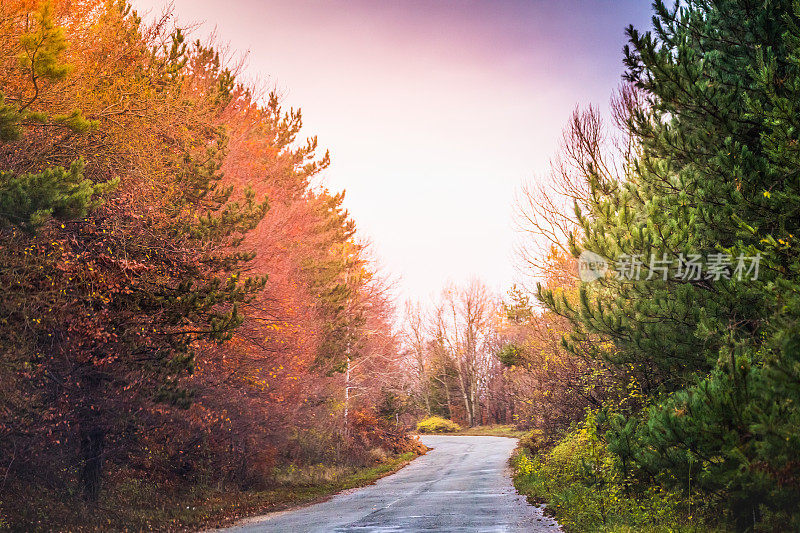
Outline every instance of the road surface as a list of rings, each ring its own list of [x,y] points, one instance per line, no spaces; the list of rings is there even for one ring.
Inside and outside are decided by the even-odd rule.
[[[382,478],[373,485],[344,492],[323,503],[249,519],[226,531],[232,533],[279,532],[293,533],[314,532],[349,532],[523,532],[548,533],[561,531],[553,520],[542,515],[541,509],[530,505],[515,490],[509,476],[507,461],[516,445],[516,440],[499,437],[444,436],[423,436],[422,441],[432,450],[395,474]]]

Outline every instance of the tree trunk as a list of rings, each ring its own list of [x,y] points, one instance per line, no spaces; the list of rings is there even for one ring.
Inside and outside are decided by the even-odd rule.
[[[472,402],[472,411],[473,423],[476,425],[481,425],[482,421],[482,416],[478,394],[477,390],[477,386],[473,384],[470,388],[472,390],[470,391]]]
[[[104,429],[98,425],[84,422],[80,428],[80,442],[81,464],[80,479],[84,498],[90,502],[96,502],[99,496],[101,485],[103,469],[103,457],[106,433]]]
[[[349,437],[349,414],[350,392],[350,386],[351,368],[350,359],[348,355],[345,377],[345,389],[344,412],[344,433],[345,437]]]
[[[469,427],[474,427],[474,414],[472,411],[472,403],[465,389],[462,384],[461,390],[465,407],[465,415],[467,419],[467,423]]]
[[[465,372],[459,362],[459,365],[456,369],[458,374],[457,378],[459,391],[462,397],[465,408],[465,414],[467,425],[472,428],[474,424],[474,414],[472,410],[472,402],[470,396],[469,385],[465,381]]]
[[[445,394],[446,404],[447,418],[452,420],[453,414],[452,398],[451,397],[450,387],[447,381],[447,376],[444,372],[441,379],[437,378],[437,379],[442,385]]]

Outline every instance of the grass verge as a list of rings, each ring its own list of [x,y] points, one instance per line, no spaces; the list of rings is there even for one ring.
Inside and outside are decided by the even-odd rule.
[[[458,435],[479,436],[497,436],[515,438],[521,438],[526,435],[527,431],[518,429],[512,425],[487,425],[485,426],[478,426],[470,428],[466,428],[456,434]]]
[[[411,451],[390,458],[378,465],[364,468],[341,470],[337,475],[325,475],[326,481],[314,483],[285,483],[274,489],[244,491],[235,487],[195,487],[187,491],[175,492],[146,481],[129,479],[109,489],[96,510],[88,511],[69,503],[73,498],[66,497],[60,501],[38,501],[32,507],[42,510],[16,517],[22,531],[48,531],[54,528],[73,531],[192,531],[230,525],[241,519],[322,501],[340,491],[365,486],[399,470],[418,456]]]
[[[421,435],[453,435],[476,436],[497,436],[515,438],[521,438],[528,433],[524,430],[520,430],[512,425],[486,425],[469,428],[464,428],[458,431],[448,432],[437,432],[437,431],[422,433],[418,433]]]
[[[614,456],[607,451],[604,444],[585,423],[567,434],[548,451],[534,455],[520,446],[511,460],[514,484],[520,494],[525,495],[531,503],[546,504],[546,513],[556,519],[567,532],[608,533],[688,532],[709,533],[718,531],[698,511],[698,502],[692,502],[682,495],[667,491],[657,486],[637,486],[622,477]]]

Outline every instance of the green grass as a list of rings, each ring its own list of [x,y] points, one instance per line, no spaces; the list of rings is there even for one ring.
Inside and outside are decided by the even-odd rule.
[[[71,531],[139,531],[148,530],[171,531],[189,531],[229,525],[241,519],[319,501],[343,490],[369,485],[384,476],[396,472],[416,457],[412,451],[389,458],[386,462],[370,467],[355,469],[351,468],[311,467],[283,473],[283,485],[267,490],[243,491],[235,487],[196,487],[187,491],[177,492],[140,480],[129,479],[109,487],[96,510],[82,509],[77,498],[64,497],[56,501],[32,495],[37,501],[29,501],[29,510],[23,517],[18,515],[14,529],[23,531],[51,530],[54,526]]]

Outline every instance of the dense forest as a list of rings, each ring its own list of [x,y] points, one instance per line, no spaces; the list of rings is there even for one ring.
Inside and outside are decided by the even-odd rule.
[[[274,485],[286,465],[362,465],[388,454],[419,450],[419,445],[375,413],[398,386],[401,366],[389,289],[342,205],[343,194],[326,190],[315,177],[330,163],[328,153],[319,153],[316,138],[301,138],[301,111],[282,108],[278,96],[237,78],[241,65],[208,43],[190,40],[166,18],[145,25],[126,2],[97,0],[41,2],[0,2],[0,142],[0,353],[0,503],[0,524],[26,529],[109,519],[100,529],[122,527],[111,511],[117,499],[142,500],[140,507],[165,504],[158,494],[196,486],[247,489]],[[147,521],[130,527],[150,528]]]
[[[397,304],[392,286],[344,205],[344,192],[327,190],[323,177],[332,157],[303,128],[301,110],[285,108],[275,90],[244,79],[245,63],[216,41],[195,39],[169,15],[145,23],[126,0],[0,0],[0,530],[189,530],[221,524],[369,482],[427,451],[412,431],[522,436],[512,463],[517,490],[547,507],[566,531],[800,531],[800,245],[800,4],[787,0],[692,0],[670,7],[655,1],[652,31],[628,28],[624,78],[606,113],[595,107],[575,109],[548,177],[521,187],[514,207],[521,238],[516,262],[524,280],[500,296],[479,279],[446,286],[436,301]]]
[[[796,1],[683,1],[672,7],[655,1],[652,32],[628,28],[625,83],[612,100],[610,123],[595,109],[577,110],[566,131],[563,151],[547,185],[525,188],[518,204],[521,223],[534,235],[547,237],[550,249],[525,248],[521,263],[545,275],[535,294],[541,308],[512,298],[512,322],[521,316],[533,331],[554,327],[565,331],[557,359],[562,385],[576,370],[585,412],[572,420],[559,442],[529,438],[529,453],[517,459],[517,487],[552,504],[565,527],[577,530],[677,530],[796,531],[800,526],[800,330],[798,326],[800,175],[798,171],[798,92],[800,88],[800,10]],[[537,365],[542,352],[528,341],[511,343],[503,351]],[[592,258],[602,258],[603,268],[592,270]],[[570,262],[571,278],[557,275]]]

